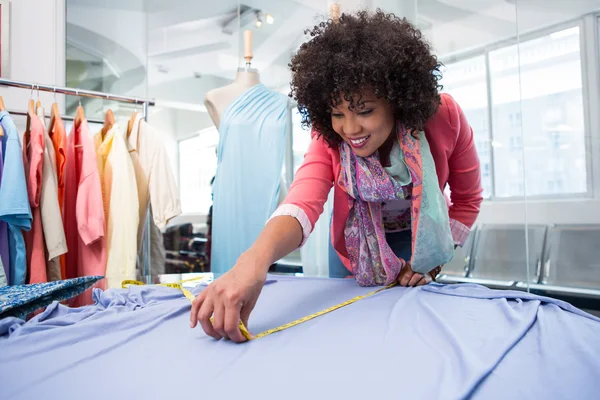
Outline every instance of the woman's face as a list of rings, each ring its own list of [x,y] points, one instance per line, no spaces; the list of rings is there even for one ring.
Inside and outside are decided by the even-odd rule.
[[[356,155],[363,157],[367,157],[371,155],[381,147],[389,137],[393,130],[395,122],[392,109],[388,102],[383,98],[378,98],[370,91],[363,93],[358,104],[359,98],[358,94],[353,100],[355,107],[351,110],[349,109],[350,103],[343,99],[341,104],[331,110],[332,126],[335,132],[343,138],[352,148]]]

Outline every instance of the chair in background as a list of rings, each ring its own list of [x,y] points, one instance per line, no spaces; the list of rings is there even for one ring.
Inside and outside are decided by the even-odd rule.
[[[544,260],[544,266],[540,284],[529,286],[533,289],[538,289],[550,293],[600,298],[600,224],[591,225],[555,225],[549,231]]]
[[[477,234],[477,228],[474,226],[471,231],[469,236],[463,247],[456,248],[454,258],[448,264],[444,265],[441,274],[437,277],[437,281],[441,283],[456,283],[469,281],[465,279],[468,274],[468,271],[470,267],[474,241]]]
[[[468,276],[471,282],[478,283],[493,287],[506,288],[516,286],[517,282],[524,283],[538,283],[547,233],[547,225],[529,225],[527,229],[528,242],[526,239],[526,225],[496,225],[490,224],[482,226],[479,230],[473,251],[470,270]]]

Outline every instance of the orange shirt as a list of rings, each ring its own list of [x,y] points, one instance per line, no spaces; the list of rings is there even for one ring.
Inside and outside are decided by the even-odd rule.
[[[66,162],[66,158],[67,136],[65,130],[64,124],[60,116],[56,116],[53,123],[49,128],[49,136],[51,137],[55,152],[57,177],[58,181],[58,195],[60,208],[63,209],[64,199],[64,171]]]
[[[23,140],[23,158],[30,206],[33,218],[32,226],[31,230],[24,233],[26,248],[28,283],[42,283],[47,281],[45,250],[42,227],[40,204],[43,160],[45,143],[44,138],[44,129],[37,115],[31,118],[30,131],[25,133]]]
[[[58,189],[58,196],[59,206],[62,213],[64,202],[64,192],[65,188],[64,181],[66,158],[67,136],[65,130],[64,124],[59,115],[56,115],[52,124],[49,128],[49,135],[52,141],[55,153],[56,168]],[[63,279],[66,279],[66,255],[62,255],[60,259],[61,275]],[[64,218],[63,220],[63,226],[64,224]]]

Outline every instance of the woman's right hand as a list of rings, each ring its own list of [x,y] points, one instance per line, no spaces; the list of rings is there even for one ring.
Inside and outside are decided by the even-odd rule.
[[[198,321],[206,334],[216,339],[227,338],[235,342],[243,342],[247,340],[242,334],[239,328],[240,319],[248,328],[248,320],[265,283],[268,267],[261,264],[251,252],[246,252],[240,256],[234,267],[212,283],[196,297],[192,304],[190,319],[190,328],[196,328]],[[209,320],[214,316],[213,323]]]

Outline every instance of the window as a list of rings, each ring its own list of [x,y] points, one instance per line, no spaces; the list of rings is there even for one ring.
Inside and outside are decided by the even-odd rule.
[[[489,61],[492,101],[492,135],[497,146],[493,146],[495,187],[494,192],[496,197],[539,196],[561,193],[584,193],[587,189],[587,180],[580,45],[579,26],[520,43],[520,69],[518,63],[518,47],[514,45],[489,52]],[[529,166],[547,166],[547,158],[560,154],[561,164],[573,166],[561,175],[562,182],[548,181],[548,174],[554,170],[546,168],[528,168],[525,174],[518,168],[505,168],[516,161],[522,163],[524,157]]]
[[[218,131],[214,127],[201,131],[197,136],[179,141],[179,168],[181,207],[184,213],[198,213],[207,214],[212,203],[212,191],[211,180],[215,176],[217,167],[217,157],[216,152],[218,141]]]
[[[302,164],[305,154],[308,150],[311,140],[310,131],[302,128],[301,121],[301,116],[298,110],[294,109],[292,112],[293,157],[294,174]]]
[[[491,175],[484,172],[491,167],[489,122],[487,76],[485,58],[483,55],[456,62],[446,64],[440,83],[444,86],[442,91],[448,93],[458,102],[474,132],[476,146],[480,160],[482,172],[482,184],[485,198],[489,198],[492,193],[492,182]]]

